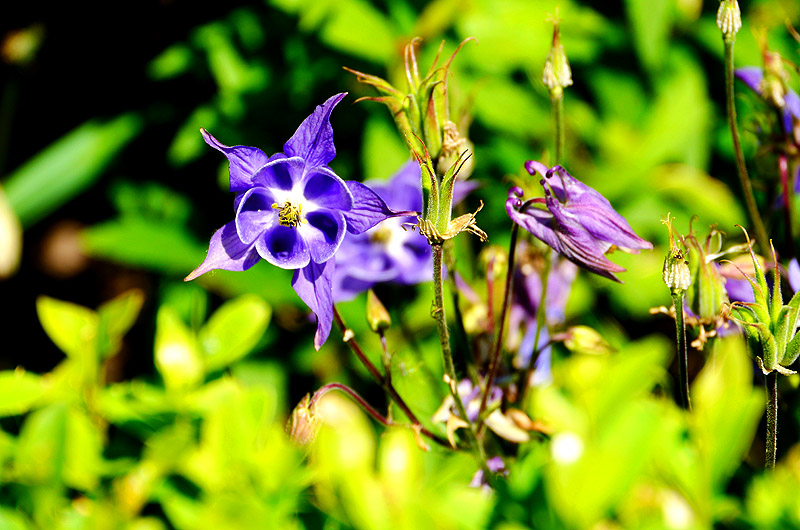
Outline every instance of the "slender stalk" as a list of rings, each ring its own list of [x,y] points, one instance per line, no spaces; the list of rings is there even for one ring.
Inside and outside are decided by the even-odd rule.
[[[766,375],[765,385],[767,392],[767,422],[766,445],[766,455],[765,468],[770,469],[774,469],[776,464],[777,442],[777,416],[778,402],[777,379],[778,374],[775,370]]]
[[[329,383],[318,389],[314,394],[308,407],[312,409],[316,404],[324,395],[333,390],[339,390],[349,395],[360,407],[377,421],[383,425],[389,427],[398,425],[382,415],[356,392],[346,385],[339,383]]]
[[[389,396],[400,408],[419,432],[436,442],[436,443],[445,447],[449,447],[449,443],[436,435],[423,426],[392,385],[366,356],[355,339],[353,332],[345,324],[335,305],[333,307],[333,314],[335,322],[342,332],[344,341],[367,369],[375,380],[382,386]]]
[[[783,215],[786,233],[786,238],[791,258],[795,257],[794,247],[791,202],[791,188],[789,176],[788,161],[785,154],[780,154],[778,158],[780,179],[781,183],[783,199]]]
[[[748,175],[743,153],[738,129],[734,97],[734,79],[733,42],[725,41],[725,74],[726,96],[728,120],[733,142],[736,164],[748,214],[755,231],[755,235],[762,252],[767,252],[770,247],[768,237],[756,205],[751,182]]]
[[[540,351],[538,348],[542,330],[546,324],[546,304],[547,290],[551,265],[551,253],[548,249],[544,256],[544,267],[541,274],[541,291],[539,303],[537,307],[537,325],[534,342],[534,354],[532,354],[524,374],[524,378],[521,384],[521,403],[525,403],[529,387],[529,383],[534,369],[536,359]]]
[[[485,387],[483,390],[478,416],[479,426],[482,419],[482,415],[486,408],[489,394],[497,375],[506,318],[509,307],[513,289],[515,253],[519,230],[519,225],[513,222],[509,249],[507,270],[504,291],[503,303],[494,346],[491,359]]]
[[[477,460],[484,471],[484,475],[489,483],[493,485],[493,475],[488,468],[483,445],[478,441],[473,425],[468,416],[462,400],[457,391],[457,378],[450,346],[443,299],[442,263],[443,255],[443,243],[431,243],[433,260],[434,306],[432,310],[433,316],[437,323],[437,328],[444,362],[446,382],[455,403],[459,416],[469,424],[466,428],[468,440]]]
[[[562,164],[564,156],[565,134],[564,107],[563,102],[563,91],[557,95],[551,95],[551,106],[553,111],[553,115],[555,123],[555,155],[554,160],[555,164]]]
[[[688,374],[688,356],[683,306],[684,293],[677,293],[673,292],[672,297],[675,309],[676,335],[676,342],[678,347],[679,365],[679,373],[680,401],[681,407],[687,410],[691,410],[691,404],[689,391]]]

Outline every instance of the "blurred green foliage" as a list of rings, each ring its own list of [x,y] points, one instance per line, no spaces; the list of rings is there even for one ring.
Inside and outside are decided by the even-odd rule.
[[[37,300],[4,300],[7,309],[34,304],[41,330],[61,353],[58,364],[41,375],[19,367],[0,372],[0,529],[324,528],[332,529],[617,529],[799,528],[800,455],[797,375],[782,386],[781,462],[773,473],[761,473],[763,395],[738,335],[718,342],[704,354],[694,354],[693,412],[687,414],[672,403],[670,321],[647,311],[670,301],[659,275],[667,241],[660,219],[671,211],[684,234],[691,217],[729,233],[745,222],[722,105],[722,44],[714,20],[717,3],[698,0],[627,0],[617,5],[552,0],[390,1],[273,0],[239,6],[215,20],[203,20],[143,64],[130,68],[158,91],[148,109],[119,107],[115,116],[88,119],[4,176],[1,186],[26,232],[57,220],[63,207],[91,192],[104,217],[89,217],[80,237],[81,250],[94,260],[146,275],[148,290],[128,290],[93,309],[47,296],[46,288],[36,284]],[[430,64],[440,38],[447,56],[464,38],[473,37],[452,65],[449,95],[453,118],[469,130],[480,187],[464,208],[486,203],[479,220],[494,244],[507,245],[509,221],[504,209],[507,188],[514,183],[534,194],[539,186],[523,169],[523,161],[552,159],[552,123],[547,93],[540,80],[557,6],[575,84],[565,95],[568,170],[608,198],[655,250],[638,256],[613,255],[627,270],[624,286],[580,274],[567,309],[567,321],[595,326],[617,351],[601,356],[556,351],[553,384],[536,390],[525,412],[548,428],[520,447],[497,442],[509,471],[492,492],[468,486],[477,468],[470,455],[437,447],[422,452],[411,429],[378,427],[349,400],[330,394],[319,407],[323,425],[313,446],[299,449],[286,436],[283,425],[300,396],[333,379],[353,385],[374,403],[384,399],[335,333],[320,353],[312,347],[313,326],[290,285],[291,273],[262,263],[244,273],[214,272],[187,286],[180,280],[203,260],[209,235],[232,214],[225,160],[204,144],[197,128],[206,127],[227,144],[257,145],[267,153],[277,152],[309,109],[333,93],[348,90],[351,98],[375,95],[339,67],[354,67],[403,84],[402,46],[415,36],[423,37],[420,64]],[[388,331],[394,386],[426,425],[446,394],[430,306],[430,288],[423,286],[382,291],[394,324]],[[338,109],[333,121],[339,155],[332,165],[344,178],[386,179],[405,162],[409,153],[382,106],[366,102]],[[798,46],[782,24],[800,20],[796,1],[762,0],[743,4],[746,25],[737,38],[737,66],[761,64],[755,28],[763,27],[771,48],[796,61]],[[373,363],[380,365],[380,340],[368,330],[361,296],[339,308]],[[455,242],[456,268],[476,290],[484,289],[476,242]],[[752,97],[739,91],[746,153],[757,154]],[[756,174],[758,200],[766,212],[774,195],[775,174]],[[126,167],[140,157],[145,143],[148,170],[133,175]],[[403,423],[403,412],[391,406],[390,416]],[[2,349],[26,348],[8,339]]]

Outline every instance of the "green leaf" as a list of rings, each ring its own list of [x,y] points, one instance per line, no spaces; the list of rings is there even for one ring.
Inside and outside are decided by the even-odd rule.
[[[26,519],[21,512],[10,508],[0,507],[0,527],[4,530],[30,530],[36,527]]]
[[[41,295],[37,300],[37,312],[42,326],[49,337],[68,357],[82,360],[87,362],[96,363],[97,353],[97,342],[99,319],[97,313],[90,309],[79,305],[54,299]]]
[[[185,43],[178,43],[169,47],[150,62],[147,67],[147,72],[151,79],[158,80],[168,79],[179,76],[187,71],[191,66],[194,59],[191,49]]]
[[[170,307],[163,306],[158,310],[154,353],[156,367],[168,389],[182,390],[196,386],[201,380],[203,376],[203,368],[195,337]]]
[[[655,69],[661,66],[667,53],[669,34],[672,24],[672,3],[668,0],[626,0],[625,5],[628,18],[632,27],[636,52],[645,66],[649,69]]]
[[[199,333],[199,342],[203,350],[206,370],[211,371],[218,370],[227,366],[249,353],[263,335],[267,327],[271,314],[270,306],[261,298],[255,295],[245,295],[227,302],[216,311]]]
[[[140,312],[144,299],[144,293],[138,289],[133,289],[118,296],[112,300],[101,305],[98,309],[99,322],[98,335],[98,349],[101,359],[116,353],[119,349],[122,338],[134,323]]]
[[[717,491],[723,491],[728,480],[739,465],[754,437],[764,406],[763,391],[752,387],[752,363],[745,353],[742,340],[735,336],[721,341],[714,353],[694,382],[691,392],[693,407],[690,426],[693,437],[702,456],[699,460],[710,484]]]
[[[38,375],[19,369],[12,371],[4,371],[0,372],[0,416],[5,416],[22,414],[28,412],[36,403],[44,393],[44,388],[42,382],[42,378]]]
[[[46,148],[13,172],[5,183],[6,193],[9,201],[24,226],[29,227],[92,185],[115,156],[140,133],[143,123],[137,114],[125,114],[107,122],[90,121],[73,130]]]

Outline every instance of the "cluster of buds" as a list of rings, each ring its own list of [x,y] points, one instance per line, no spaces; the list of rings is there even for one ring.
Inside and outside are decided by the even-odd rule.
[[[462,42],[444,65],[436,67],[444,45],[442,41],[433,63],[424,77],[420,76],[416,54],[416,49],[422,39],[415,38],[405,48],[404,54],[407,85],[405,90],[398,89],[382,78],[348,68],[344,68],[357,76],[358,81],[373,86],[382,94],[377,97],[364,97],[357,101],[370,100],[385,104],[390,111],[400,132],[405,138],[416,158],[424,158],[428,152],[438,167],[440,161],[450,160],[450,165],[440,168],[442,174],[454,164],[466,147],[466,139],[460,136],[457,126],[449,119],[448,94],[448,77],[450,65],[460,49],[470,38]]]
[[[772,248],[773,266],[773,286],[769,289],[763,269],[752,249],[752,245],[745,230],[748,246],[754,269],[754,278],[742,273],[750,284],[753,292],[754,302],[734,302],[731,306],[734,320],[742,326],[750,350],[755,357],[764,374],[768,374],[774,371],[786,375],[797,373],[787,368],[795,361],[800,353],[800,334],[796,334],[798,317],[800,313],[800,292],[796,293],[787,305],[783,304],[780,273],[774,248]]]
[[[449,118],[447,91],[449,68],[455,56],[468,39],[462,42],[442,67],[436,67],[445,42],[440,45],[435,60],[424,77],[420,76],[415,49],[421,41],[417,37],[405,47],[405,69],[407,84],[407,90],[398,89],[382,78],[346,68],[350,72],[356,75],[360,82],[373,86],[382,94],[378,97],[366,97],[358,99],[376,101],[386,105],[390,111],[400,132],[405,138],[414,157],[420,165],[423,200],[422,214],[418,219],[419,230],[433,244],[438,244],[464,231],[470,231],[485,241],[487,235],[477,227],[474,214],[463,215],[455,220],[451,219],[453,192],[457,175],[464,179],[470,171],[470,155],[467,149],[467,140],[460,135],[458,128]]]

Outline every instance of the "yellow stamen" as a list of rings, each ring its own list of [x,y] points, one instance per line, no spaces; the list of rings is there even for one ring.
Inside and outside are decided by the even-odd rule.
[[[283,206],[279,206],[278,203],[273,203],[271,208],[278,210],[278,218],[280,225],[288,227],[296,227],[303,223],[307,223],[307,220],[302,215],[302,204],[296,205],[286,200]]]

